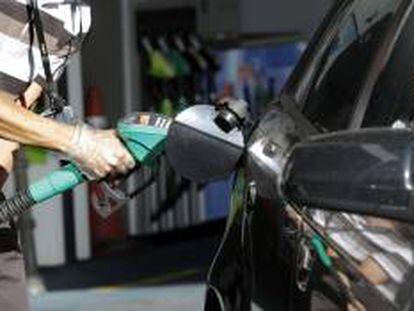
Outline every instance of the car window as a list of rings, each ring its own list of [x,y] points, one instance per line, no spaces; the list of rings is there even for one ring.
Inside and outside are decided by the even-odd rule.
[[[348,13],[339,21],[335,35],[325,52],[319,70],[304,107],[304,113],[311,121],[328,130],[345,129],[348,125],[354,105],[376,52],[382,41],[389,25],[401,1],[397,0],[362,0],[355,1]]]
[[[364,127],[383,126],[390,126],[397,120],[408,121],[412,121],[414,113],[414,14],[412,11],[397,41],[390,58],[384,70],[381,74],[376,82],[373,93],[371,95],[370,101],[363,125]]]

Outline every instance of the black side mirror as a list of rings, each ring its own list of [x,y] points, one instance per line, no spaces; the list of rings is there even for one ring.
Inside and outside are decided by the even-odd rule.
[[[300,205],[305,205],[311,208],[315,208],[356,213],[388,218],[409,222],[414,222],[414,209],[412,176],[414,171],[413,163],[414,141],[414,135],[413,130],[384,128],[386,129],[369,129],[316,136],[305,142],[300,142],[294,146],[285,167],[281,188],[285,199]]]

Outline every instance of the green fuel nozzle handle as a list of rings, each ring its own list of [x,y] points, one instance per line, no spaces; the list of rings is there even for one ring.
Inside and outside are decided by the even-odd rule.
[[[86,181],[86,179],[82,172],[73,164],[68,164],[62,168],[53,172],[44,178],[30,185],[28,189],[28,193],[29,193],[36,204],[43,202],[55,196],[73,188]]]
[[[6,222],[16,216],[20,215],[33,206],[65,192],[65,191],[69,190],[86,181],[86,179],[80,170],[73,164],[69,164],[62,168],[51,173],[42,179],[32,184],[25,190],[17,194],[12,198],[0,204],[0,222]]]
[[[164,150],[169,126],[171,122],[170,118],[165,116],[153,113],[142,113],[138,112],[130,115],[118,123],[117,132],[119,137],[125,146],[130,152],[138,163],[145,166],[151,166],[153,162]],[[11,198],[0,203],[0,223],[6,222],[14,217],[22,214],[36,204],[41,203],[65,192],[87,181],[81,170],[74,164],[69,164],[53,172],[42,179],[33,183],[26,189],[18,193]]]

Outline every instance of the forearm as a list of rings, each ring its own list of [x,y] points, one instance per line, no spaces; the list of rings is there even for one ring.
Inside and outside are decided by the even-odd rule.
[[[64,152],[68,149],[73,132],[73,127],[63,124],[58,123],[52,120],[41,117],[23,108],[16,105],[12,97],[0,94],[0,137],[10,140],[29,145],[33,145]]]

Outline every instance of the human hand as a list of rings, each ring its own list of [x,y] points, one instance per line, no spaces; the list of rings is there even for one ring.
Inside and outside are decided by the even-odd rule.
[[[121,143],[114,130],[100,130],[94,129],[82,124],[75,126],[73,137],[67,154],[74,159],[90,180],[101,179],[109,175],[114,176],[126,173],[135,166],[135,160]]]

